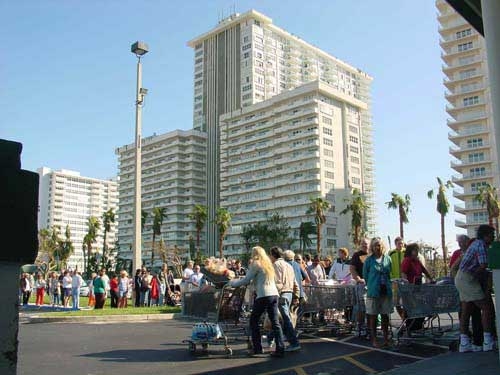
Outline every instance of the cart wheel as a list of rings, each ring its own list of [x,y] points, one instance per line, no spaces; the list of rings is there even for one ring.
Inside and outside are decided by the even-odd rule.
[[[188,345],[188,349],[191,354],[194,354],[196,351],[196,344],[192,343],[189,343]]]
[[[233,354],[233,352],[231,348],[227,347],[226,346],[225,351],[226,355],[229,357],[231,357]]]

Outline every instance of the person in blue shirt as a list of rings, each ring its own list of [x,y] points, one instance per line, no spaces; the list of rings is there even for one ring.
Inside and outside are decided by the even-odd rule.
[[[368,317],[368,324],[371,334],[371,339],[373,347],[379,347],[376,336],[376,327],[377,317],[380,313],[382,319],[381,323],[384,340],[382,346],[390,346],[388,331],[389,325],[389,317],[393,310],[392,291],[390,280],[391,264],[391,258],[385,254],[385,248],[383,242],[378,236],[371,240],[370,247],[370,251],[371,255],[367,257],[363,267],[363,275],[367,286],[366,313]]]

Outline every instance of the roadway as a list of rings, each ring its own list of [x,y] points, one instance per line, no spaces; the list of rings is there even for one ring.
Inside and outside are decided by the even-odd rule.
[[[305,335],[301,337],[302,351],[287,354],[285,358],[277,359],[268,357],[250,358],[246,356],[246,343],[242,342],[232,345],[234,352],[232,357],[227,358],[222,346],[211,346],[208,353],[189,354],[188,347],[181,341],[190,337],[192,322],[174,319],[159,321],[67,323],[21,324],[19,332],[19,352],[18,375],[30,374],[49,375],[64,373],[91,375],[135,375],[139,373],[153,374],[281,374],[335,374],[346,373],[350,375],[376,373],[400,367],[447,351],[446,347],[428,342],[401,347],[396,350],[373,349],[366,340],[351,336],[340,338]]]

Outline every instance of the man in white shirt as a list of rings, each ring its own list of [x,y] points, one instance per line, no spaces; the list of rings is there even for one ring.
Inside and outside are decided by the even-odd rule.
[[[78,271],[74,271],[71,283],[72,289],[72,306],[73,310],[77,310],[79,309],[79,305],[80,289],[83,283],[83,279]]]
[[[345,248],[338,248],[338,257],[333,264],[329,273],[328,278],[331,279],[336,280],[340,282],[344,281],[345,282],[350,280],[351,276],[350,267],[348,259],[348,250]]]
[[[204,274],[200,272],[200,267],[201,266],[197,265],[195,266],[194,267],[194,271],[191,276],[190,281],[191,284],[193,288],[199,289],[200,285],[201,285]]]
[[[190,283],[192,274],[193,274],[193,269],[194,263],[193,261],[189,261],[186,268],[184,269],[182,278],[181,287],[181,293],[188,291],[191,285]]]
[[[326,278],[326,274],[320,262],[320,259],[318,255],[315,255],[310,266],[307,267],[307,271],[309,275],[311,281],[311,285],[319,285],[319,281],[327,279]]]
[[[64,276],[62,280],[63,292],[63,299],[64,307],[68,309],[69,299],[70,298],[72,291],[72,277],[69,271],[65,270],[67,271],[64,271]]]

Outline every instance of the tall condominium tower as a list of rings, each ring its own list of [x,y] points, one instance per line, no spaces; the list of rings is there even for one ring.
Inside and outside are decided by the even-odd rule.
[[[293,231],[290,235],[297,247],[300,241],[299,228],[303,221],[314,221],[314,216],[306,213],[311,203],[310,198],[322,197],[332,205],[326,214],[326,222],[323,228],[321,249],[331,252],[339,246],[350,247],[349,233],[351,229],[347,218],[338,214],[345,206],[345,199],[349,197],[353,187],[362,191],[366,180],[363,174],[363,153],[361,127],[361,112],[367,109],[366,103],[345,94],[323,82],[315,81],[277,95],[270,99],[221,116],[221,178],[221,202],[232,214],[232,230],[226,241],[226,253],[240,253],[245,250],[241,235],[245,226],[265,221],[269,216],[276,213],[285,218]]]
[[[67,262],[68,266],[77,267],[82,271],[84,266],[82,246],[84,237],[88,230],[87,223],[89,217],[94,216],[101,220],[103,213],[110,209],[117,210],[118,200],[117,183],[113,180],[103,180],[85,177],[81,176],[79,172],[64,170],[55,171],[45,167],[37,169],[40,176],[39,200],[40,208],[38,221],[39,229],[50,228],[57,225],[60,229],[60,234],[63,239],[66,226],[70,227],[71,237],[74,248],[74,253]],[[110,248],[115,245],[116,223],[111,225],[111,230],[107,236],[107,243]],[[102,226],[98,235],[97,242],[93,247],[98,251],[103,249]]]
[[[214,223],[215,211],[220,204],[220,154],[220,116],[267,100],[281,93],[298,87],[309,82],[318,80],[345,96],[365,103],[366,107],[360,109],[360,147],[364,151],[359,157],[363,159],[361,172],[364,177],[363,191],[371,207],[368,213],[368,232],[374,232],[375,219],[374,202],[374,189],[371,134],[372,130],[370,89],[371,77],[366,74],[282,29],[272,24],[271,18],[252,10],[242,14],[235,14],[219,22],[216,27],[192,40],[188,44],[194,51],[194,97],[193,128],[207,133],[207,202],[209,209],[208,230],[207,237],[209,250],[214,253],[217,246],[218,233]]]
[[[162,239],[167,247],[175,245],[185,250],[189,248],[190,242],[195,236],[195,229],[192,220],[187,217],[192,211],[195,204],[205,204],[205,178],[206,134],[195,130],[186,131],[177,130],[164,134],[142,138],[142,209],[147,215],[142,237],[142,258],[146,262],[151,259],[152,238],[153,208],[166,208],[166,216],[161,227],[161,233],[155,240]],[[116,149],[119,161],[119,174],[118,189],[119,195],[118,238],[120,246],[120,258],[127,259],[132,259],[131,245],[133,232],[134,188],[135,177],[134,173],[134,143]],[[159,262],[161,256],[157,254],[153,257]],[[201,242],[204,247],[204,237]]]
[[[449,103],[446,109],[451,118],[447,122],[450,128],[449,139],[455,145],[450,148],[450,154],[455,158],[451,163],[451,167],[459,173],[451,179],[460,188],[455,190],[453,195],[465,204],[455,206],[455,211],[465,216],[465,221],[457,220],[456,226],[466,229],[469,236],[475,236],[475,230],[479,224],[488,223],[488,215],[484,207],[474,199],[480,187],[489,184],[499,187],[498,158],[496,150],[488,76],[488,71],[484,38],[444,0],[439,0],[435,2],[438,9],[439,32],[441,36],[440,43],[442,49],[443,71],[445,75],[444,84],[446,88],[445,96]]]

